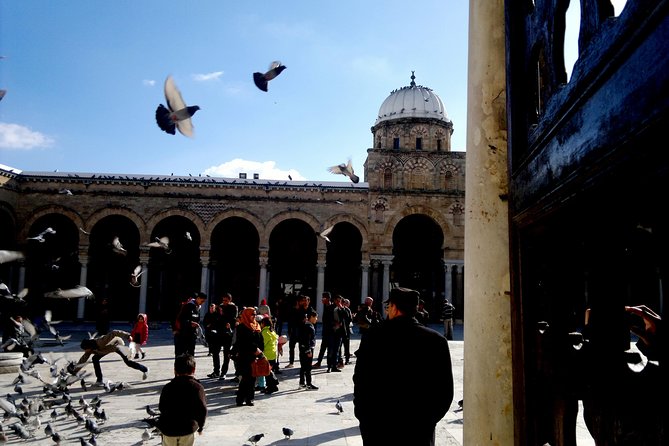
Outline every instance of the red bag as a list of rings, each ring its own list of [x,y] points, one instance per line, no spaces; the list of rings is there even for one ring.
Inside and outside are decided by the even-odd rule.
[[[251,363],[252,375],[253,377],[268,376],[271,371],[271,366],[269,362],[263,355],[262,357],[256,359]]]

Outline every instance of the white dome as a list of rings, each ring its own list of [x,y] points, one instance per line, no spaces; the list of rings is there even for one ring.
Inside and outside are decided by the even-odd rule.
[[[415,77],[412,71],[411,84],[396,90],[392,91],[390,95],[381,105],[375,125],[381,122],[386,121],[403,118],[420,118],[437,119],[443,121],[449,121],[442,100],[431,89],[420,85],[416,85],[414,81]]]

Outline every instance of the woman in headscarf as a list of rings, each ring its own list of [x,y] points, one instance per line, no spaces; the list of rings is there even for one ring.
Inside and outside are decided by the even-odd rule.
[[[252,375],[251,369],[251,365],[254,360],[263,354],[264,341],[261,332],[261,327],[256,318],[256,310],[252,307],[245,307],[240,314],[240,322],[236,328],[235,350],[237,353],[237,364],[240,379],[236,397],[236,403],[238,407],[244,404],[250,406],[254,406],[255,379]]]

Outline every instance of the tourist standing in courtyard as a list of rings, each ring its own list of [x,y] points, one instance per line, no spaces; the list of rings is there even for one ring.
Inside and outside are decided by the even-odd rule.
[[[354,412],[359,424],[364,446],[397,444],[419,446],[433,446],[435,442],[435,426],[447,412],[452,402],[454,390],[449,346],[446,338],[439,333],[418,323],[415,318],[419,299],[418,291],[402,288],[393,288],[386,303],[388,318],[376,327],[370,329],[362,339],[356,354],[356,363],[353,376],[354,388]],[[411,385],[405,385],[406,378],[404,370],[389,364],[388,359],[400,356],[411,366],[411,375],[415,377]],[[439,385],[433,385],[435,373],[439,374]],[[440,364],[437,372],[434,363]]]
[[[193,356],[185,354],[176,357],[174,361],[174,378],[164,386],[161,392],[159,402],[160,417],[157,426],[162,435],[162,446],[193,446],[195,439],[195,433],[202,434],[207,416],[207,405],[206,396],[203,386],[194,378],[196,363]]]

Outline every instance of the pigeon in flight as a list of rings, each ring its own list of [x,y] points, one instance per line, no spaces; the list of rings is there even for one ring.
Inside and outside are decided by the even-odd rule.
[[[161,104],[157,107],[155,115],[156,121],[160,129],[170,134],[175,135],[175,129],[185,136],[193,137],[193,128],[191,118],[200,108],[199,106],[186,106],[179,90],[176,86],[172,77],[168,76],[164,85],[164,91],[167,107]]]
[[[131,286],[136,287],[140,287],[139,278],[143,272],[142,266],[138,265],[133,271],[131,274],[130,281]]]
[[[264,436],[264,433],[258,433],[260,434],[256,434],[248,438],[248,441],[252,443],[251,444],[255,446],[257,442],[261,440]]]
[[[88,236],[89,235],[91,234],[85,230],[81,227],[79,227],[79,229],[83,234]]]
[[[73,288],[64,290],[59,289],[49,292],[44,293],[44,297],[51,298],[63,298],[67,299],[78,298],[86,298],[90,299],[94,298],[93,292],[86,287],[81,285],[78,285]]]
[[[24,258],[24,254],[20,251],[0,250],[0,264],[10,262]]]
[[[280,61],[273,61],[270,65],[268,70],[264,73],[258,72],[253,73],[253,79],[256,86],[262,91],[267,92],[268,90],[268,82],[277,77],[282,71],[286,69],[286,66],[282,65]]]
[[[159,248],[164,249],[166,254],[170,254],[171,253],[171,249],[169,247],[169,238],[167,237],[155,237],[155,241],[153,242],[147,243],[146,246],[155,248]]]
[[[285,437],[285,439],[290,439],[290,438],[294,433],[294,432],[291,428],[285,427],[284,428],[283,426],[282,431]]]
[[[328,227],[321,232],[320,231],[319,236],[326,240],[327,242],[331,242],[331,241],[328,237],[328,236],[332,231],[334,227],[335,226],[332,226]]]
[[[112,245],[113,251],[121,255],[125,255],[127,254],[127,250],[122,245],[118,236],[116,236],[112,241]]]
[[[339,400],[338,399],[335,405],[335,406],[339,414],[340,412],[340,415],[343,411],[343,407]]]
[[[6,94],[6,91],[8,90],[2,89],[0,91],[0,100],[2,100]]]
[[[56,232],[57,231],[53,230],[50,226],[36,236],[34,237],[28,237],[28,240],[33,240],[37,241],[41,243],[45,242],[45,236],[48,234],[56,234]]]
[[[333,166],[328,169],[330,173],[337,174],[341,174],[346,176],[350,178],[353,183],[359,183],[359,177],[354,174],[354,169],[353,169],[351,160],[349,159],[347,164],[341,164]]]
[[[189,241],[193,241],[192,237],[190,233],[191,232],[186,231],[185,234],[185,238]]]

